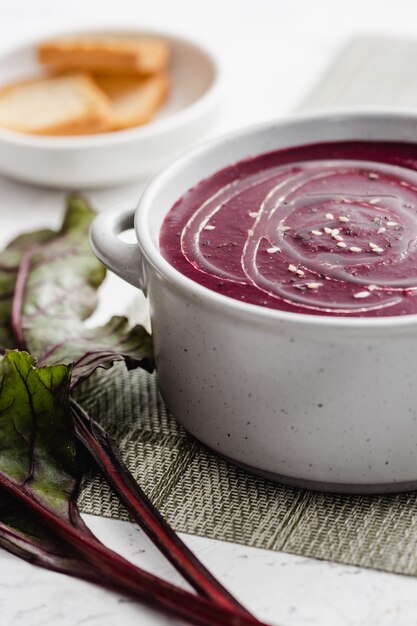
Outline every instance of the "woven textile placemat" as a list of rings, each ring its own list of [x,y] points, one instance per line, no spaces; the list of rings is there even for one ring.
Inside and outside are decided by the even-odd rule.
[[[193,438],[169,415],[157,389],[155,376],[142,371],[128,372],[122,364],[107,372],[98,372],[78,390],[78,400],[118,441],[130,470],[151,499],[174,528],[182,532],[274,550],[404,574],[417,575],[417,492],[388,496],[347,496],[319,493],[287,487],[253,476],[225,461]],[[350,43],[314,90],[301,104],[298,110],[310,110],[375,105],[408,107],[417,105],[417,41],[362,38]],[[80,505],[83,512],[128,520],[127,514],[99,476],[86,481],[80,496]]]
[[[405,574],[417,575],[417,491],[393,496],[344,496],[320,493],[287,487],[251,475],[219,457],[187,433],[168,412],[158,393],[155,376],[139,370],[129,372],[119,363],[109,372],[98,372],[78,390],[77,397],[89,413],[101,423],[119,442],[130,470],[152,501],[175,529],[187,533],[269,549]],[[102,479],[97,475],[86,481],[80,497],[80,505],[83,512],[127,520],[128,515]]]

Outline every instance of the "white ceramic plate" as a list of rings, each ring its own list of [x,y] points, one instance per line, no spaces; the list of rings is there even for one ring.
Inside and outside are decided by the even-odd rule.
[[[140,127],[102,134],[67,137],[34,136],[0,129],[0,172],[26,182],[61,188],[78,188],[108,186],[150,176],[201,137],[209,127],[217,112],[221,93],[219,64],[212,52],[191,40],[165,32],[145,30],[135,31],[106,29],[93,31],[78,31],[74,34],[116,34],[120,36],[148,35],[161,37],[169,43],[172,53],[171,74],[172,86],[168,100],[152,122]],[[51,33],[10,51],[0,57],[0,85],[38,74],[43,70],[36,58],[36,46],[39,41],[73,33]]]

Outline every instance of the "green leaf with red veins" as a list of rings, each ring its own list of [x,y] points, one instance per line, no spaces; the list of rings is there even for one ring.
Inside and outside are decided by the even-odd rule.
[[[34,359],[26,352],[8,351],[0,361],[0,546],[30,562],[101,584],[106,587],[127,593],[151,606],[198,626],[257,626],[259,622],[229,602],[224,606],[192,594],[140,569],[106,547],[89,531],[80,517],[75,500],[79,481],[76,459],[75,438],[70,417],[69,390],[71,366],[59,365],[36,368]]]
[[[92,253],[88,240],[88,231],[95,213],[86,200],[79,196],[71,196],[68,200],[68,207],[61,230],[41,245],[29,246],[20,261],[19,272],[14,292],[12,325],[16,347],[27,350],[37,357],[39,364],[74,363],[72,385],[86,378],[99,367],[110,368],[114,361],[125,360],[129,368],[141,366],[152,370],[152,345],[150,336],[142,326],[130,327],[127,318],[114,316],[106,325],[92,329],[86,328],[85,321],[94,311],[97,305],[97,290],[105,276],[105,269]]]
[[[90,375],[98,367],[109,367],[116,360],[124,359],[128,367],[151,365],[152,349],[150,336],[140,325],[130,329],[125,318],[113,318],[101,328],[86,329],[83,322],[95,310],[97,289],[104,277],[105,271],[89,250],[87,234],[94,213],[81,197],[71,197],[62,229],[57,233],[32,234],[13,242],[4,272],[9,271],[10,294],[4,302],[5,344],[30,349],[43,362],[56,364],[36,368],[34,358],[25,352],[9,351],[0,361],[0,546],[31,562],[131,593],[137,598],[200,626],[247,625],[257,623],[198,561],[164,521],[137,485],[118,455],[115,445],[97,435],[93,422],[87,417],[85,422],[75,413],[78,437],[102,469],[118,495],[154,542],[198,592],[210,600],[184,592],[134,566],[102,545],[84,525],[75,502],[79,481],[77,473],[75,441],[70,418],[69,387]]]
[[[53,345],[76,337],[84,328],[83,322],[93,313],[97,305],[97,289],[105,278],[105,269],[92,253],[88,240],[88,231],[95,213],[83,197],[71,196],[68,200],[68,204],[62,227],[58,233],[43,245],[27,248],[20,265],[19,275],[15,290],[13,324],[16,338],[20,348],[26,348],[38,358]]]
[[[87,536],[91,535],[81,518],[75,501],[81,476],[69,406],[69,388],[71,376],[71,366],[61,365],[38,368],[33,358],[25,352],[8,351],[0,361],[0,546],[19,557],[46,568],[94,581],[100,580],[88,562],[81,564],[79,555],[47,526],[39,516],[40,511],[49,512],[50,519],[61,520],[65,524],[83,531]],[[36,508],[38,515],[33,514]]]
[[[73,491],[77,481],[76,452],[69,409],[69,388],[71,376],[71,366],[64,365],[36,368],[34,359],[25,352],[10,351],[0,360],[0,486],[6,481],[33,499],[64,517],[68,517],[68,497]]]
[[[80,330],[79,334],[71,340],[56,344],[42,354],[38,364],[74,363],[71,385],[72,387],[90,376],[98,367],[109,368],[117,361],[125,361],[128,369],[140,366],[151,372],[153,368],[153,353],[151,337],[143,327],[138,325],[131,327],[127,318],[115,316],[105,325],[97,328]]]
[[[11,242],[0,254],[0,352],[4,353],[5,349],[12,349],[16,347],[16,341],[13,333],[11,316],[15,287],[20,264],[25,251],[35,245],[41,244],[47,241],[57,234],[53,231],[49,230],[42,230],[20,236]]]

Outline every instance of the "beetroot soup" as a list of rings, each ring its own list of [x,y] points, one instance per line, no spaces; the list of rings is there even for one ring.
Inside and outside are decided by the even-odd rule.
[[[165,219],[160,232],[160,252],[178,271],[205,287],[232,298],[270,308],[299,313],[352,316],[385,316],[417,313],[417,144],[355,141],[309,145],[259,155],[220,170],[188,191],[172,208]]]

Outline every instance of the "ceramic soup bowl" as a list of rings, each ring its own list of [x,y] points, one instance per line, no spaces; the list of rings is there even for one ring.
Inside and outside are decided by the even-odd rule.
[[[361,112],[298,117],[243,130],[193,149],[158,175],[147,188],[136,208],[118,208],[99,215],[91,228],[92,247],[99,259],[114,272],[143,291],[149,299],[159,387],[170,411],[194,436],[235,463],[268,478],[308,488],[355,493],[400,491],[417,486],[417,314],[366,318],[293,313],[261,307],[221,295],[189,279],[172,267],[159,251],[159,235],[162,221],[175,202],[199,181],[226,166],[250,156],[285,147],[328,141],[359,140],[417,141],[417,116],[410,113]],[[136,244],[123,243],[117,235],[134,225],[137,239]]]

